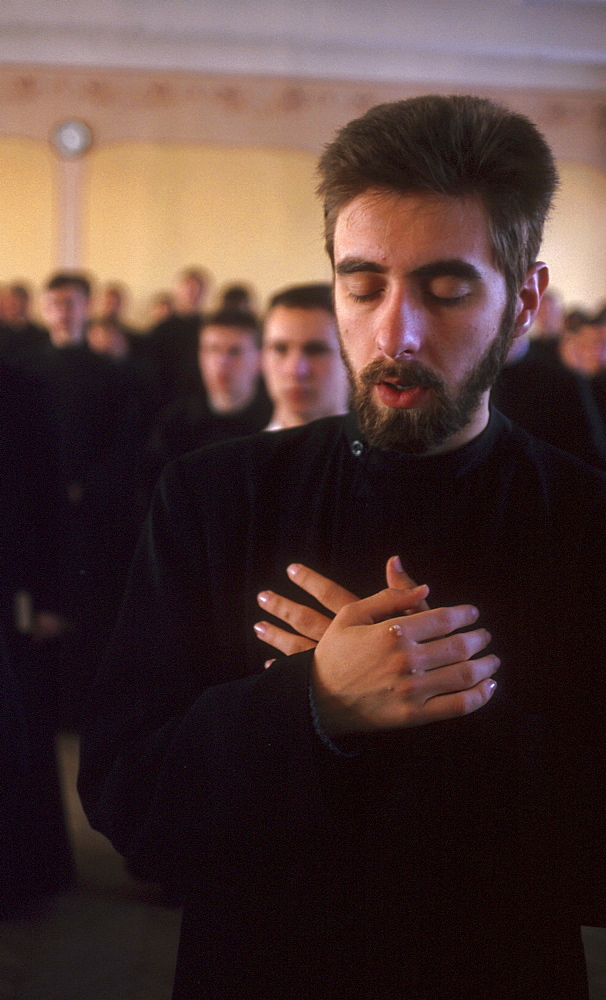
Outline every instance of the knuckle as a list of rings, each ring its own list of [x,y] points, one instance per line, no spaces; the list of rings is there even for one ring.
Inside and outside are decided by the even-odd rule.
[[[410,665],[407,667],[402,667],[399,673],[398,689],[399,693],[399,701],[407,703],[413,702],[418,693],[419,685],[419,678],[423,675],[412,674]]]
[[[468,634],[464,633],[460,633],[452,637],[451,641],[453,654],[459,660],[465,660],[473,651],[473,643]]]
[[[481,689],[476,687],[466,692],[461,692],[459,696],[461,705],[460,716],[470,714],[483,706],[487,700]]]
[[[338,623],[344,626],[356,621],[359,613],[357,606],[358,602],[351,601],[343,605],[336,614],[334,620],[340,622]]]
[[[296,618],[297,627],[304,631],[309,629],[313,626],[314,620],[313,612],[307,608],[301,608]],[[295,616],[291,615],[290,622],[291,624],[295,621]]]
[[[472,661],[467,661],[460,664],[459,674],[461,685],[465,688],[471,688],[476,682],[475,666]]]
[[[453,631],[457,626],[457,621],[454,609],[452,608],[438,608],[436,612],[437,625],[443,634]]]

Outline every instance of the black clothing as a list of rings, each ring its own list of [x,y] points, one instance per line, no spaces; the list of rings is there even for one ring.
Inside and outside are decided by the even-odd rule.
[[[529,433],[599,468],[606,469],[606,425],[593,397],[589,380],[582,375],[567,368],[555,353],[548,361],[549,352],[535,352],[529,349],[525,357],[504,366],[492,390],[491,398],[496,407]]]
[[[28,322],[17,328],[9,326],[0,327],[0,359],[4,362],[29,371],[35,369],[40,352],[44,350],[49,341],[48,332],[42,327],[32,322]]]
[[[151,329],[144,342],[146,355],[152,359],[156,367],[161,388],[160,407],[174,401],[198,390],[200,379],[198,363],[198,351],[199,333],[203,318],[198,312],[185,315],[174,314]]]
[[[606,426],[606,371],[602,370],[595,375],[590,381],[591,389],[595,402],[602,419]]]
[[[0,362],[0,655],[2,670],[0,793],[0,918],[16,917],[31,900],[71,887],[74,875],[72,854],[65,828],[55,754],[55,737],[62,710],[62,678],[54,663],[61,640],[55,638],[34,643],[27,633],[36,612],[49,612],[69,620],[73,613],[73,572],[62,454],[51,401],[42,382]]]
[[[528,350],[526,357],[534,362],[550,365],[561,366],[563,364],[560,356],[559,347],[560,337],[550,337],[544,338],[532,337],[529,339]]]
[[[98,659],[113,626],[142,519],[140,497],[137,489],[136,468],[142,448],[142,426],[139,395],[134,391],[129,367],[116,365],[110,358],[93,353],[85,344],[56,348],[50,344],[40,355],[38,370],[49,391],[62,435],[66,458],[65,483],[71,502],[72,561],[77,570],[74,587],[75,627],[66,638],[62,655],[70,679],[68,687],[73,689],[73,705],[66,723],[75,727],[82,696],[98,666]]]
[[[146,877],[173,881],[188,894],[174,998],[214,1000],[324,997],[339,1000],[574,1000],[588,997],[579,930],[589,913],[594,921],[604,900],[582,898],[583,851],[605,847],[604,552],[606,481],[601,474],[529,437],[494,411],[487,429],[464,449],[421,458],[368,449],[350,416],[317,421],[305,427],[226,443],[179,459],[164,471],[132,569],[130,586],[109,657],[92,697],[97,718],[83,742],[80,792],[91,819]],[[302,561],[364,597],[383,588],[385,559],[397,552],[413,578],[429,584],[431,606],[474,603],[501,659],[497,691],[486,707],[467,717],[412,729],[359,736],[354,758],[330,752],[315,732],[309,705],[310,652],[281,658],[264,671],[264,660],[275,652],[257,641],[251,627],[261,616],[255,594],[268,588],[302,600],[284,573],[289,562]],[[590,874],[583,887],[603,891]]]
[[[73,610],[66,593],[73,580],[73,568],[70,564],[67,496],[64,479],[65,454],[61,445],[60,429],[55,419],[53,400],[44,383],[0,361],[0,625],[9,644],[15,631],[15,597],[20,591],[30,595],[33,611],[52,611],[68,617]]]
[[[159,415],[148,442],[143,465],[145,479],[152,487],[165,464],[172,459],[205,446],[222,442],[231,438],[246,436],[263,430],[270,420],[273,408],[262,383],[250,404],[243,409],[233,413],[217,413],[209,407],[204,389],[168,405]]]

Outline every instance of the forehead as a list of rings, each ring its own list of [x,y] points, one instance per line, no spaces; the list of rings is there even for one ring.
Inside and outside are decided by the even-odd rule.
[[[269,311],[265,321],[263,341],[265,345],[279,341],[300,345],[313,341],[323,341],[330,344],[338,344],[336,324],[334,317],[324,309],[320,308],[305,309],[299,308],[292,308],[278,305]]]
[[[228,347],[252,344],[254,343],[254,333],[239,327],[235,327],[216,325],[211,324],[202,329],[200,335],[200,345],[203,347]]]
[[[490,236],[488,215],[483,202],[479,197],[456,198],[426,193],[405,194],[377,189],[369,189],[348,202],[339,213],[335,224],[334,246],[335,266],[345,258],[353,257],[369,261],[382,267],[410,270],[438,260],[460,258],[490,268],[495,268],[493,247]]]
[[[47,299],[52,303],[61,303],[66,302],[87,304],[88,299],[80,287],[68,285],[58,288],[47,290]]]

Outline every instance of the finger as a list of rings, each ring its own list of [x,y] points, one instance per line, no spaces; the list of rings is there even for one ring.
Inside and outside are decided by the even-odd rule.
[[[328,578],[302,564],[295,563],[287,567],[288,577],[306,592],[315,598],[324,607],[336,614],[344,606],[358,600],[356,595],[341,587]]]
[[[386,568],[386,575],[387,587],[395,589],[410,590],[417,586],[415,581],[404,570],[399,556],[394,556],[387,561]],[[426,600],[422,600],[416,609],[411,609],[408,614],[418,611],[429,610],[429,606]]]
[[[443,638],[419,644],[415,650],[415,666],[421,671],[429,671],[468,660],[486,648],[491,640],[491,635],[486,629],[477,629],[469,632],[458,632]]]
[[[289,655],[315,648],[316,642],[303,636],[297,635],[282,629],[266,621],[257,623],[253,626],[256,634],[259,639],[278,650],[285,655]]]
[[[425,703],[437,696],[455,694],[462,691],[470,690],[482,682],[489,679],[498,671],[500,664],[499,658],[492,653],[479,658],[460,662],[421,675],[417,675],[414,679],[414,700]]]
[[[271,591],[263,591],[257,595],[257,603],[268,613],[293,627],[297,633],[317,641],[321,638],[332,619],[309,607],[299,604]]]
[[[412,590],[406,591],[392,588],[383,590],[364,599],[347,605],[337,614],[338,623],[345,627],[359,625],[370,625],[403,615],[411,608],[415,607],[420,601],[425,600],[429,593],[429,588],[425,585],[419,585]],[[434,612],[429,611],[405,620],[407,623]]]
[[[428,700],[410,723],[412,725],[421,725],[429,722],[440,721],[468,715],[482,708],[490,700],[496,689],[497,683],[494,679],[490,678],[480,682],[471,688],[446,695],[439,695]]]
[[[406,637],[416,642],[421,643],[447,636],[458,630],[474,624],[477,620],[479,613],[477,609],[470,605],[459,605],[459,606],[431,609],[403,619],[398,623],[402,629]],[[409,591],[403,596],[410,596],[415,591]]]

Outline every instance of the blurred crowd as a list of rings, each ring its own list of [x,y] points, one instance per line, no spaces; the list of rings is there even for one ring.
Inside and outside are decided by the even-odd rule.
[[[145,330],[130,323],[128,289],[116,282],[95,290],[84,273],[56,273],[36,295],[25,283],[11,283],[0,289],[0,447],[4,450],[0,486],[3,517],[0,523],[2,637],[6,664],[2,705],[5,746],[20,746],[5,772],[2,838],[24,849],[5,852],[5,898],[0,897],[0,915],[14,913],[27,898],[57,891],[72,880],[71,856],[63,823],[53,750],[54,735],[64,728],[77,730],[89,684],[117,614],[133,550],[158,475],[166,461],[197,447],[244,434],[293,426],[348,409],[348,381],[340,358],[330,287],[321,283],[280,290],[268,301],[261,320],[253,288],[243,283],[225,288],[212,302],[210,279],[203,269],[189,268],[176,275],[174,290],[155,295]],[[531,338],[515,342],[493,394],[498,407],[524,428],[598,466],[606,469],[606,306],[596,314],[577,308],[567,311],[557,293],[547,293]],[[16,777],[21,770],[33,784],[28,795]],[[26,845],[22,829],[32,830]]]
[[[0,446],[4,449],[0,487],[1,633],[3,665],[2,715],[5,773],[2,789],[0,916],[17,911],[24,901],[62,890],[72,879],[72,860],[64,828],[54,754],[54,738],[60,730],[78,730],[89,686],[115,620],[135,544],[160,471],[167,461],[200,446],[259,431],[293,426],[348,409],[348,383],[339,350],[330,286],[320,283],[281,289],[268,303],[265,318],[265,344],[252,290],[243,284],[227,287],[211,304],[209,278],[203,270],[191,268],[177,274],[173,293],[159,293],[153,300],[149,327],[137,330],[128,322],[128,290],[115,283],[96,291],[86,274],[55,272],[35,299],[29,286],[17,282],[0,289]]]

